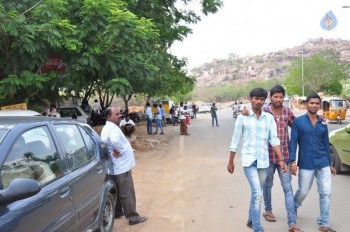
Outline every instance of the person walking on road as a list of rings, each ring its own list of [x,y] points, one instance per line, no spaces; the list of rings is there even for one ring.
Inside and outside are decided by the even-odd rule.
[[[185,115],[187,111],[187,110],[184,109],[183,102],[180,102],[179,112],[180,126],[180,134],[183,135],[189,135],[187,131],[186,119],[186,115]]]
[[[296,175],[297,171],[297,166],[299,167],[298,180],[298,189],[295,194],[294,198],[295,210],[299,208],[310,190],[315,177],[318,186],[320,214],[317,219],[317,223],[319,227],[319,231],[328,232],[335,232],[335,230],[330,227],[329,218],[329,211],[331,199],[331,183],[332,174],[335,175],[336,171],[332,165],[330,151],[327,125],[317,113],[320,108],[321,100],[320,95],[313,93],[307,96],[306,101],[307,113],[304,115],[297,118],[292,125],[290,145],[290,156],[289,161],[291,166],[290,170],[293,175]],[[299,146],[298,153],[298,159],[296,165],[296,158],[297,146]]]
[[[269,147],[269,164],[267,177],[264,185],[263,186],[263,193],[265,208],[265,212],[263,216],[268,222],[277,222],[272,211],[272,207],[271,196],[274,177],[274,174],[277,170],[284,193],[285,201],[285,207],[287,211],[288,223],[290,232],[299,232],[301,231],[297,226],[293,192],[292,185],[292,177],[290,171],[283,172],[279,164],[279,160],[270,144]],[[284,162],[288,164],[289,158],[288,144],[289,142],[288,126],[291,126],[295,118],[293,112],[287,107],[283,106],[285,90],[281,85],[275,85],[270,91],[271,102],[263,110],[273,115],[277,126],[277,134],[280,141],[280,145]]]
[[[153,106],[156,110],[155,114],[154,112],[154,117],[156,120],[156,130],[154,134],[158,134],[158,128],[160,128],[160,134],[164,134],[162,123],[162,116],[160,108],[158,105],[159,104],[153,104]]]
[[[115,217],[117,218],[125,215],[128,220],[130,225],[134,225],[146,221],[147,217],[140,216],[136,209],[136,198],[131,169],[136,165],[133,150],[129,142],[121,130],[118,126],[122,115],[118,107],[108,107],[106,110],[107,121],[101,132],[101,138],[107,146],[109,154],[109,159],[106,161],[107,177],[113,179],[117,188],[117,201],[115,207]]]
[[[147,119],[147,129],[148,135],[152,135],[152,121],[153,119],[152,110],[150,106],[150,104],[148,101],[146,104],[145,112]]]
[[[216,110],[217,112],[217,106],[216,108],[215,103],[213,103],[210,110],[212,119],[212,127],[214,127],[214,119],[217,127],[219,126],[217,116]]]
[[[262,194],[262,187],[265,182],[267,176],[269,164],[269,160],[268,143],[270,143],[277,156],[279,166],[281,166],[282,172],[286,172],[286,168],[280,147],[280,142],[277,136],[276,124],[272,115],[261,110],[267,96],[267,91],[261,88],[256,88],[250,91],[250,100],[252,108],[252,111],[250,115],[246,116],[239,115],[237,119],[230,147],[230,156],[227,169],[230,174],[233,174],[235,168],[234,159],[240,143],[240,139],[242,136],[242,150],[241,148],[242,164],[245,175],[250,185],[251,191],[251,197],[247,225],[248,227],[253,228],[254,232],[260,232],[264,231],[263,227],[261,226],[260,217]]]

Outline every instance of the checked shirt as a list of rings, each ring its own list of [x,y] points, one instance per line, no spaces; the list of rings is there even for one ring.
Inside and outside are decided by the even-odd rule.
[[[296,118],[290,109],[290,108],[283,106],[282,111],[282,115],[280,116],[274,116],[271,110],[271,105],[269,105],[264,108],[265,113],[266,112],[267,112],[271,113],[274,117],[277,127],[277,131],[278,137],[280,140],[280,145],[282,152],[283,158],[285,163],[287,163],[289,159],[289,152],[288,148],[289,140],[288,126],[292,126],[291,125],[295,119]],[[271,145],[269,143],[269,157],[270,161],[276,164],[278,164],[278,160],[277,156],[274,152]]]

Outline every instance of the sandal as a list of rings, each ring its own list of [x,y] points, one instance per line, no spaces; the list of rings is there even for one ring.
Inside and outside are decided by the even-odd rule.
[[[276,222],[278,220],[276,220],[274,215],[272,213],[266,214],[268,213],[263,213],[263,217],[264,217],[266,221],[272,222]]]
[[[303,232],[303,230],[302,230],[295,225],[291,227],[289,227],[289,232]]]
[[[320,228],[319,226],[319,231],[326,232],[337,232],[335,230],[330,227],[326,226],[321,226]]]

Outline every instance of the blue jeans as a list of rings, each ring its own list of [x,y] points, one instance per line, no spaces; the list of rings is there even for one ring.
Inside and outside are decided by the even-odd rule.
[[[163,119],[156,119],[156,132],[154,133],[158,133],[158,128],[160,128],[161,132],[162,133],[163,133],[162,120]]]
[[[214,126],[214,119],[216,122],[216,126],[218,126],[218,122],[217,115],[212,115],[212,126]]]
[[[147,130],[148,134],[152,134],[152,119],[148,118],[147,121]]]
[[[284,192],[285,200],[285,207],[287,211],[288,225],[295,224],[296,224],[296,217],[294,201],[292,185],[291,183],[292,177],[290,173],[288,168],[287,172],[283,173],[282,172],[281,167],[277,164],[270,162],[270,164],[268,168],[268,174],[264,185],[263,186],[263,192],[265,208],[266,213],[267,211],[272,212],[271,195],[271,191],[273,184],[274,174],[276,170],[276,168],[280,179],[280,181]]]
[[[323,168],[314,170],[299,169],[298,180],[298,185],[299,189],[296,192],[294,197],[295,207],[298,208],[301,206],[303,201],[306,197],[311,187],[315,176],[318,188],[320,209],[320,215],[317,219],[318,226],[329,226],[329,211],[331,196],[331,181],[332,175],[329,166]]]
[[[267,176],[268,168],[260,169],[257,168],[257,162],[255,161],[252,165],[248,167],[244,167],[244,171],[245,175],[247,178],[251,188],[251,197],[249,211],[248,221],[252,221],[254,232],[258,232],[262,231],[262,228],[260,220],[261,207],[262,195],[262,187],[265,182]]]

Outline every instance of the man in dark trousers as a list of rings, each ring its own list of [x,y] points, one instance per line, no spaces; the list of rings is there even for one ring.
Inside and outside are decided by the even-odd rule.
[[[105,112],[106,112],[107,121],[101,132],[101,139],[107,144],[109,155],[109,159],[106,164],[108,177],[113,178],[117,188],[117,199],[115,211],[115,218],[120,217],[124,215],[129,221],[129,225],[134,225],[145,221],[149,218],[140,216],[136,210],[136,199],[134,186],[131,169],[135,166],[135,160],[133,150],[129,142],[121,130],[118,126],[120,122],[122,114],[118,107],[108,107]]]

